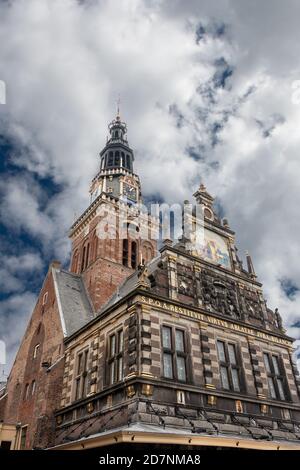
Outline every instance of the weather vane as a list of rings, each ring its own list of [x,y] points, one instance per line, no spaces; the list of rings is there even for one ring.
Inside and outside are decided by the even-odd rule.
[[[117,104],[117,117],[120,118],[120,102],[121,104],[120,94],[118,95]]]

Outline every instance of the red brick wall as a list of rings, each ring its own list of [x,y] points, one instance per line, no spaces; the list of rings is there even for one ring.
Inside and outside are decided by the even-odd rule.
[[[82,230],[80,234],[73,238],[70,270],[78,274],[82,273],[85,284],[96,311],[105,303],[116,290],[119,285],[135,270],[131,268],[131,241],[137,241],[137,252],[136,261],[138,266],[142,258],[147,262],[157,254],[157,244],[155,240],[142,240],[138,239],[138,232],[135,240],[129,240],[128,247],[128,266],[123,266],[123,239],[118,238],[118,233],[114,239],[99,239],[96,232],[97,225],[100,220],[100,216],[96,216],[89,224],[88,228]],[[83,251],[85,247],[85,255],[88,245],[89,255],[88,264],[82,269],[82,260],[84,256]]]
[[[53,364],[64,354],[63,336],[55,294],[51,270],[49,270],[19,349],[8,380],[7,389],[8,393],[3,420],[7,423],[28,425],[26,444],[26,448],[48,445],[47,429],[53,427],[53,410],[59,406],[62,382],[64,360],[60,360],[48,373],[41,363],[47,361]],[[40,344],[36,358],[33,357],[34,349],[37,343]],[[47,302],[43,306],[43,296],[48,291]],[[25,399],[26,384],[29,384],[29,394]],[[32,384],[35,380],[35,390],[32,395]]]

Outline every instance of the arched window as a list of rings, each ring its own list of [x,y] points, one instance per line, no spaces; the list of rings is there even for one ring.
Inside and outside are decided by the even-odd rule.
[[[137,263],[137,244],[134,240],[131,245],[131,267],[134,269],[136,269]]]
[[[125,165],[125,153],[123,152],[121,152],[121,166],[124,167]]]
[[[23,397],[25,400],[28,399],[29,393],[29,384],[28,382],[25,386],[24,395],[24,397]]]
[[[115,153],[115,166],[120,166],[120,153],[121,152],[117,151]]]
[[[85,264],[85,268],[87,268],[89,264],[89,255],[90,249],[90,245],[88,242],[86,249],[86,257]]]
[[[126,156],[126,168],[129,169],[130,169],[130,157],[128,153]]]
[[[108,155],[108,166],[113,166],[113,153],[111,150]]]
[[[72,269],[73,272],[77,273],[78,267],[78,250],[76,249],[73,256]]]
[[[128,266],[128,239],[124,239],[123,242],[123,253],[122,262],[124,266]]]
[[[83,271],[85,266],[85,258],[86,248],[84,245],[83,250],[81,264],[81,271]]]
[[[95,261],[97,257],[98,251],[98,237],[96,231],[95,231],[93,236],[92,249],[92,260]]]

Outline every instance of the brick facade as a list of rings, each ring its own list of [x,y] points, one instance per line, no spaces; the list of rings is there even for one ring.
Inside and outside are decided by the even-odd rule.
[[[62,380],[62,376],[64,368],[64,352],[63,335],[53,283],[52,273],[50,268],[45,280],[19,349],[10,374],[8,378],[6,404],[3,416],[3,421],[8,424],[15,424],[19,423],[22,427],[27,426],[26,448],[47,447],[53,436],[53,412],[60,404]],[[43,362],[48,362],[49,367],[42,367]]]

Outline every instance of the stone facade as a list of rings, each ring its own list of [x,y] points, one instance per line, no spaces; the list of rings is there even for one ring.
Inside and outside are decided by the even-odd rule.
[[[218,429],[218,433],[233,434],[238,432],[245,436],[252,434],[280,440],[285,439],[293,441],[297,428],[294,423],[300,420],[299,396],[297,386],[297,377],[291,372],[290,357],[292,343],[289,338],[272,334],[263,336],[260,329],[246,327],[237,321],[226,325],[222,320],[197,308],[185,310],[181,304],[151,295],[146,291],[133,292],[129,309],[128,302],[113,309],[65,345],[75,365],[77,354],[86,347],[99,369],[96,386],[90,385],[86,396],[80,401],[73,400],[74,373],[69,373],[68,380],[65,384],[66,397],[55,417],[58,423],[56,445],[70,443],[101,431],[127,426],[128,422],[157,425],[159,430],[160,426],[182,429],[187,433],[200,429],[204,432]],[[163,372],[161,330],[163,325],[178,328],[186,332],[187,346],[187,379],[185,383],[166,379]],[[241,356],[243,388],[240,392],[226,391],[222,388],[216,340],[233,343],[238,347]],[[106,338],[120,328],[124,329],[124,378],[118,383],[109,385],[105,380],[104,370],[107,366],[108,343],[98,341],[101,337]],[[267,379],[262,352],[271,352],[283,358],[287,384],[290,394],[285,401],[272,400],[269,395]],[[251,363],[250,349],[257,355],[257,366]],[[257,387],[255,371],[259,371],[262,387]],[[94,344],[100,344],[96,361],[94,355]],[[92,376],[93,367],[88,373]]]

